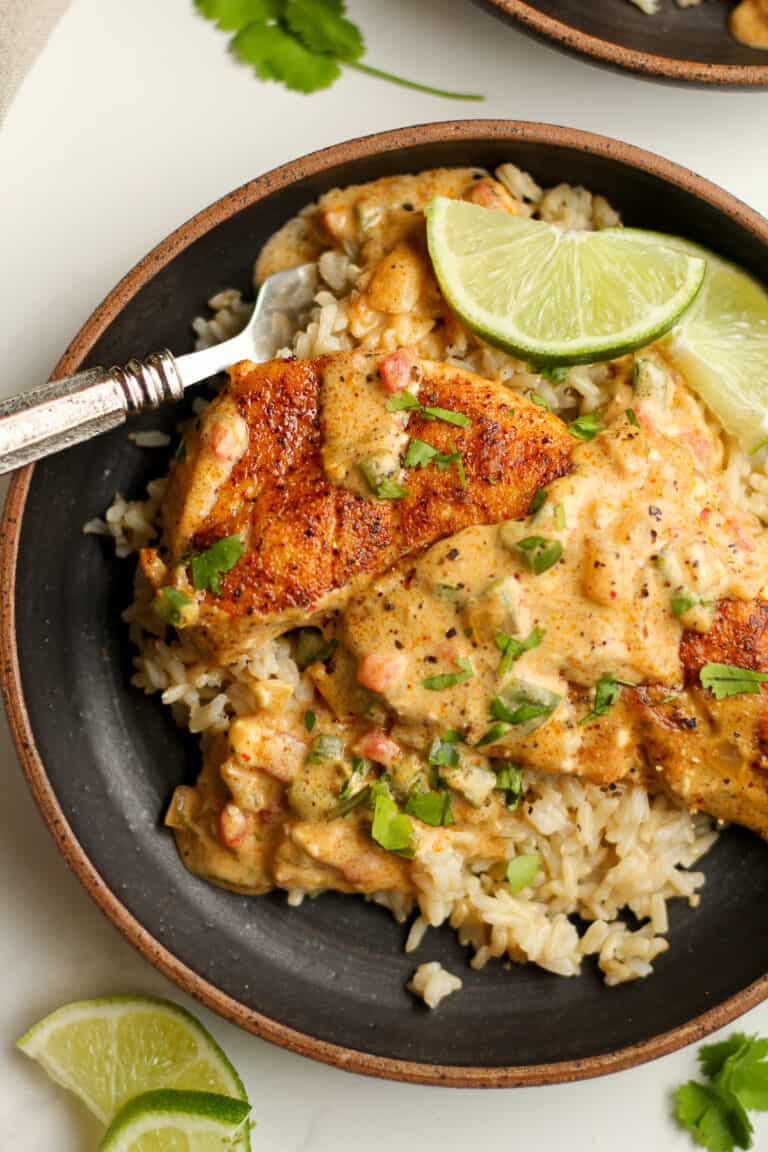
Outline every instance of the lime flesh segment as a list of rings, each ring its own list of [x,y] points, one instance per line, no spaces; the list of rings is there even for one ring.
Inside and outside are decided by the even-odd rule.
[[[702,258],[665,244],[652,234],[641,244],[637,233],[627,242],[620,231],[565,232],[556,226],[437,196],[426,207],[429,252],[442,292],[461,320],[484,340],[528,361],[550,365],[588,363],[612,358],[648,344],[665,334],[693,301],[703,282],[706,266]]]
[[[48,1015],[16,1042],[21,1051],[42,1065],[51,1078],[76,1095],[106,1125],[131,1098],[156,1089],[181,1089],[218,1094],[247,1102],[245,1089],[235,1070],[210,1034],[185,1010],[169,1002],[153,998],[127,997],[98,999],[71,1003]],[[248,1136],[245,1132],[237,1148],[248,1149]]]
[[[117,1115],[100,1145],[102,1152],[222,1152],[242,1147],[240,1141],[246,1126],[250,1109],[247,1103],[216,1094],[170,1090],[146,1093],[129,1102]]]

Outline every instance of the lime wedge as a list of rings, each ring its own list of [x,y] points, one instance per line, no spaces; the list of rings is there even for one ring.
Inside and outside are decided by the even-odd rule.
[[[211,1093],[166,1090],[146,1093],[129,1102],[118,1114],[108,1130],[100,1146],[101,1152],[224,1152],[241,1146],[240,1139],[245,1129],[250,1108],[246,1102]]]
[[[700,294],[669,338],[669,348],[673,361],[688,383],[747,452],[754,452],[768,437],[768,291],[743,270],[704,250],[685,245],[691,250],[706,255],[708,271]]]
[[[102,1122],[109,1125],[116,1113],[132,1098],[155,1089],[166,1088],[216,1093],[247,1103],[245,1088],[233,1067],[210,1034],[185,1010],[169,1002],[153,998],[129,997],[88,1000],[68,1004],[44,1018],[16,1042],[21,1051],[41,1065],[52,1079],[77,1095]],[[247,1131],[238,1147],[249,1148]]]
[[[667,332],[695,298],[705,274],[705,260],[661,242],[651,233],[643,244],[637,232],[628,242],[620,231],[566,232],[549,223],[535,221],[437,196],[426,207],[429,252],[443,294],[464,323],[484,340],[528,361],[553,365],[585,363],[609,359],[648,344]]]

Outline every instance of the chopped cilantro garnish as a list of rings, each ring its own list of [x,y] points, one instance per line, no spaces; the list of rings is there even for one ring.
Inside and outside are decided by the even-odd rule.
[[[526,567],[535,574],[542,574],[558,562],[562,555],[562,546],[559,541],[538,536],[531,536],[518,541],[515,546],[521,553]]]
[[[446,673],[424,679],[420,682],[424,688],[431,690],[442,690],[456,686],[470,679],[474,673],[470,661],[463,657],[458,657],[453,661],[460,671],[452,673]]]
[[[629,423],[635,427],[639,427],[639,423],[634,409],[630,407],[631,408],[626,409],[625,412],[626,417]]]
[[[382,477],[369,459],[360,460],[358,465],[371,491],[379,499],[401,499],[407,495],[407,490],[390,477]]]
[[[154,602],[154,608],[159,617],[176,628],[183,626],[184,620],[184,609],[188,607],[194,603],[193,599],[171,586],[167,586],[160,589]]]
[[[539,646],[544,636],[545,632],[536,626],[525,639],[521,640],[501,631],[495,631],[495,643],[502,655],[499,667],[499,674],[504,675],[508,672],[514,662],[520,658],[524,653]]]
[[[421,411],[423,417],[431,419],[436,419],[458,427],[467,427],[471,422],[469,417],[462,413],[457,412],[440,407],[423,407]]]
[[[504,761],[495,761],[496,777],[496,789],[505,793],[505,805],[509,811],[515,811],[519,805],[522,794],[522,770],[518,765]]]
[[[589,713],[580,720],[579,724],[585,724],[605,714],[616,701],[620,694],[622,683],[610,675],[604,675],[596,682],[593,706]]]
[[[230,571],[236,564],[242,555],[243,547],[239,534],[233,534],[218,541],[203,552],[192,554],[185,559],[191,570],[193,587],[197,590],[208,590],[215,595],[219,596],[221,575]]]
[[[507,725],[500,723],[496,723],[489,728],[480,740],[476,743],[475,747],[482,747],[498,743],[505,735],[507,731]]]
[[[404,466],[410,468],[425,468],[438,454],[437,449],[425,442],[417,438],[413,438],[409,443],[404,459]]]
[[[561,696],[540,686],[532,685],[521,680],[515,680],[505,686],[498,696],[493,697],[490,704],[490,714],[494,719],[514,726],[529,725],[537,727],[552,714],[560,702]]]
[[[528,397],[532,403],[551,412],[551,408],[547,400],[537,391],[532,391],[528,393]]]
[[[581,416],[568,424],[568,431],[573,437],[582,441],[590,441],[602,431],[604,430],[604,426],[597,415],[594,413],[589,413]]]
[[[536,491],[530,503],[527,512],[528,515],[534,515],[542,506],[546,502],[547,493],[545,488],[541,488]]]
[[[403,391],[392,396],[387,400],[385,406],[387,411],[394,412],[405,410],[410,411],[418,411],[426,419],[437,419],[455,426],[462,427],[468,426],[471,422],[470,418],[462,413],[440,407],[422,406],[415,395],[407,391]]]
[[[370,800],[371,796],[371,786],[366,786],[355,792],[347,795],[342,792],[339,803],[331,810],[328,816],[329,821],[345,816]]]
[[[414,827],[408,816],[400,812],[385,781],[380,780],[371,785],[374,812],[371,832],[374,841],[387,850],[409,857],[413,855]]]
[[[314,728],[316,721],[316,716],[315,712],[311,710],[304,711],[303,722],[306,731],[311,733]]]
[[[540,869],[540,856],[536,853],[518,855],[509,861],[506,872],[506,877],[510,894],[515,895],[533,883]]]
[[[454,822],[451,807],[450,796],[447,790],[440,790],[421,792],[414,792],[410,794],[406,802],[405,811],[429,826],[451,826]]]
[[[707,663],[701,668],[699,676],[702,686],[712,692],[717,700],[740,694],[755,694],[760,692],[760,684],[768,681],[768,673],[744,669],[737,666],[715,663]]]
[[[388,412],[396,412],[404,410],[416,410],[422,408],[416,396],[412,393],[406,390],[397,393],[388,398],[384,406]]]

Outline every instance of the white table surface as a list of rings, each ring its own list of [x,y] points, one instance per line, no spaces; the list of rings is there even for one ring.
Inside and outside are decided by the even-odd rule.
[[[461,0],[350,0],[350,9],[367,33],[371,62],[434,83],[486,92],[483,106],[438,100],[349,74],[330,91],[307,98],[258,81],[227,58],[224,37],[193,14],[190,0],[75,0],[20,92],[0,133],[0,392],[4,395],[41,383],[80,324],[121,275],[168,231],[231,188],[296,155],[361,134],[434,119],[487,115],[554,122],[609,134],[662,153],[705,174],[768,215],[768,95],[670,89],[598,70],[537,44]],[[611,1078],[568,1086],[500,1092],[445,1090],[375,1082],[315,1064],[263,1043],[190,1003],[224,1046],[248,1085],[258,1126],[254,1147],[265,1152],[452,1152],[494,1138],[509,1147],[541,1150],[655,1152],[693,1147],[669,1120],[669,1090],[695,1073],[694,1051],[688,1050]],[[105,994],[147,992],[188,1001],[120,938],[67,871],[32,804],[4,725],[0,737],[0,973],[0,1147],[20,1152],[71,1152],[96,1148],[98,1129],[71,1100],[12,1048],[13,1038],[42,1014],[68,1000]],[[745,1028],[768,1033],[767,1004],[741,1021]],[[758,1147],[768,1147],[768,1120],[758,1121]]]

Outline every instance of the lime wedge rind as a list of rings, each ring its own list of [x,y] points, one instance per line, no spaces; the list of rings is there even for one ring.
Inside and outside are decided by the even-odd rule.
[[[698,393],[728,433],[734,437],[745,451],[753,453],[768,434],[768,292],[763,285],[743,269],[690,241],[659,234],[659,242],[707,259],[707,273],[700,293],[667,338],[667,348],[673,362],[691,387]],[[637,239],[638,233],[634,230],[626,230],[627,239]]]
[[[207,1150],[217,1146],[222,1149],[242,1147],[240,1141],[246,1130],[250,1107],[247,1102],[212,1093],[161,1090],[143,1094],[127,1103],[116,1116],[100,1144],[102,1152],[133,1152],[140,1147],[147,1152],[161,1152],[174,1134],[184,1140],[174,1140],[172,1147],[186,1146],[193,1152]]]
[[[666,334],[695,299],[704,279],[706,264],[702,258],[660,242],[650,235],[643,249],[623,241],[621,231],[568,233],[550,224],[512,216],[439,196],[427,205],[427,238],[433,266],[443,294],[465,324],[487,342],[530,362],[549,365],[587,363],[613,358],[646,345]]]
[[[120,1076],[118,1046],[119,1025],[129,1022],[133,1031],[133,1043],[139,1042],[140,1056],[152,1063],[152,1030],[171,1024],[186,1045],[183,1058],[163,1067],[163,1089],[203,1089],[246,1103],[247,1095],[241,1079],[221,1048],[207,1030],[184,1008],[159,998],[130,996],[92,999],[65,1005],[42,1019],[17,1040],[17,1047],[26,1055],[40,1064],[53,1080],[79,1097],[88,1109],[105,1124],[109,1124],[126,1099],[143,1093],[146,1087],[159,1088],[157,1067],[148,1067],[149,1084],[141,1083],[141,1070],[129,1069],[130,1076]],[[83,1049],[83,1035],[87,1037],[89,1028],[101,1029],[101,1048]],[[237,1146],[243,1152],[249,1149],[249,1136],[246,1128]],[[115,1099],[118,1083],[123,1085],[123,1097]],[[216,1084],[216,1092],[210,1091],[211,1081]],[[146,1031],[146,1047],[142,1040],[142,1031]],[[132,1090],[125,1094],[126,1083]]]

